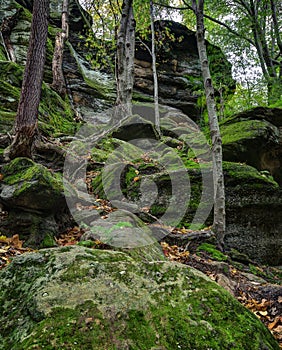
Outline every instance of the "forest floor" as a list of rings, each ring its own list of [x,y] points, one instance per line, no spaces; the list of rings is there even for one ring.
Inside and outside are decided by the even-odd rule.
[[[169,260],[179,262],[195,268],[201,271],[211,279],[216,282],[227,290],[242,304],[256,315],[268,328],[277,340],[282,350],[282,268],[261,265],[249,260],[238,252],[234,252],[230,255],[222,253],[215,248],[214,244],[214,237],[205,234],[210,231],[208,228],[199,233],[195,235],[191,230],[190,234],[192,238],[185,246],[177,245],[170,245],[172,234],[179,236],[183,231],[187,236],[187,230],[176,229],[166,241],[161,242],[161,244],[164,254]],[[24,246],[24,242],[20,240],[18,234],[12,237],[0,236],[0,269],[5,268],[15,256],[33,251],[33,249]],[[57,246],[63,246],[81,244],[80,238],[85,231],[77,227],[73,227],[60,235],[57,239]],[[95,241],[92,245],[92,249],[112,249],[99,241]],[[110,205],[101,200],[101,205],[105,208],[112,210]]]

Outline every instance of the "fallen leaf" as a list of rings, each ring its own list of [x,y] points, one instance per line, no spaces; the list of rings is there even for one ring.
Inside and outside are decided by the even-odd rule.
[[[268,328],[271,330],[276,327],[276,324],[277,326],[280,321],[282,324],[282,316],[277,316],[274,320],[273,322],[269,323]]]
[[[19,236],[17,233],[15,236],[14,234],[10,240],[10,245],[14,247],[14,248],[21,249],[23,244],[23,240],[22,242],[19,238]]]
[[[259,311],[259,314],[263,316],[267,316],[268,312],[266,311]]]

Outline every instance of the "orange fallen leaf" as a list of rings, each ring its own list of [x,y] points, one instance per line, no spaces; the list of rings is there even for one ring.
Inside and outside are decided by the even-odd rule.
[[[271,330],[277,326],[279,322],[280,323],[281,322],[282,324],[282,316],[277,316],[274,320],[273,322],[269,323],[268,328]]]

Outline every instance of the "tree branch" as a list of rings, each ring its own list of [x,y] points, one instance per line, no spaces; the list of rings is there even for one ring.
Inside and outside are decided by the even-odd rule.
[[[205,18],[224,27],[225,28],[231,33],[236,36],[245,40],[251,44],[251,45],[255,46],[255,45],[254,41],[253,41],[247,37],[246,37],[239,33],[235,30],[225,23],[206,14],[204,14],[204,18]],[[188,6],[184,7],[177,7],[163,4],[158,2],[154,2],[155,5],[161,6],[167,8],[178,10],[190,10],[194,12],[195,12],[192,6],[188,5],[185,0],[184,3]]]

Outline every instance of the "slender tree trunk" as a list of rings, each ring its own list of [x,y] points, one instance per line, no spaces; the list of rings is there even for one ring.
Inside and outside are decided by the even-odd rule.
[[[118,30],[117,47],[117,65],[116,69],[117,89],[117,95],[116,104],[117,106],[122,105],[121,111],[122,110],[123,117],[125,117],[132,114],[132,98],[134,78],[134,65],[135,43],[135,21],[133,11],[133,0],[124,0],[122,7],[122,12],[119,31]]]
[[[271,6],[271,10],[273,25],[274,33],[276,42],[279,49],[280,57],[280,63],[277,64],[278,68],[278,72],[277,76],[276,81],[274,81],[271,87],[269,102],[271,104],[272,102],[276,102],[281,99],[282,93],[282,47],[281,32],[280,32],[278,20],[277,15],[278,10],[277,9],[276,2],[275,0],[271,0],[270,2]]]
[[[66,95],[66,85],[65,78],[63,72],[63,58],[65,43],[68,39],[69,32],[68,15],[69,0],[63,0],[62,11],[62,26],[61,31],[57,33],[55,40],[55,46],[52,64],[53,81],[51,87],[56,91],[63,97]]]
[[[279,25],[277,17],[277,9],[275,0],[270,0],[271,5],[271,9],[273,24],[274,31],[276,40],[279,50],[281,57],[282,55],[282,43],[281,36],[280,38],[281,33],[279,29]]]
[[[258,12],[256,4],[253,0],[250,0],[250,19],[252,22],[252,29],[256,47],[259,57],[263,72],[264,77],[267,82],[268,92],[268,103],[271,104],[277,102],[281,97],[282,88],[281,87],[281,80],[279,77],[279,73],[276,72],[276,68],[269,48],[267,42],[265,28],[261,23],[258,18]],[[276,14],[275,2],[271,1],[270,5],[271,5],[272,18],[275,29]],[[277,41],[278,47],[281,51],[281,47],[279,45],[279,41],[280,37],[276,29],[275,34]]]
[[[205,32],[203,16],[204,6],[204,0],[192,0],[192,4],[197,20],[197,41],[199,56],[204,83],[208,113],[210,130],[211,134],[212,142],[213,171],[214,187],[214,217],[213,228],[216,234],[218,246],[222,251],[224,247],[225,225],[226,227],[225,218],[225,198],[224,181],[222,165],[222,142],[218,123],[215,100],[214,94],[214,90],[210,73],[204,35]]]
[[[2,21],[1,28],[0,26],[1,35],[4,47],[6,51],[8,59],[13,62],[16,62],[16,58],[13,46],[11,42],[10,36],[14,27],[15,27],[18,21],[19,16],[22,10],[18,9],[14,15],[7,17],[5,17]]]
[[[11,145],[8,149],[6,153],[10,159],[12,159],[20,156],[31,157],[35,133],[37,128],[38,110],[40,100],[43,77],[48,29],[49,4],[49,0],[36,0],[34,3],[30,38],[26,64],[24,74],[22,88],[14,128],[15,135]]]
[[[155,42],[155,38],[154,19],[154,11],[153,2],[154,1],[150,0],[150,8],[151,28],[151,34],[152,46],[151,50],[152,60],[152,70],[153,74],[154,90],[154,103],[155,121],[155,125],[156,131],[159,135],[161,134],[160,125],[159,100],[158,102],[158,80],[156,64]]]

